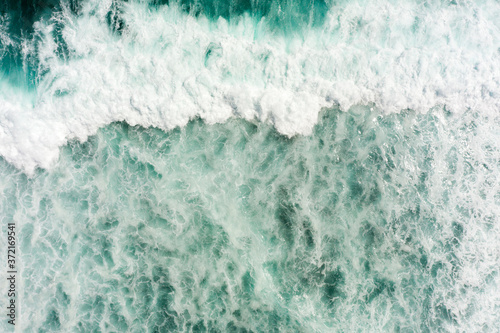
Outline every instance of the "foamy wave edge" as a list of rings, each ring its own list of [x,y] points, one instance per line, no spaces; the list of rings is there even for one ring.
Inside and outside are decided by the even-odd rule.
[[[417,4],[395,4],[380,2],[362,6],[354,3],[332,7],[324,25],[286,38],[269,32],[263,20],[257,21],[246,15],[229,24],[224,18],[214,22],[202,17],[194,18],[171,6],[153,11],[143,4],[127,3],[121,8],[126,27],[121,37],[111,31],[105,21],[111,2],[88,1],[77,17],[67,9],[57,13],[49,22],[36,22],[34,39],[21,41],[25,55],[37,54],[39,74],[36,91],[29,93],[4,81],[0,82],[0,155],[31,176],[37,167],[48,168],[58,159],[59,147],[71,139],[85,140],[100,128],[116,121],[124,121],[132,125],[153,126],[166,130],[185,125],[189,120],[198,117],[211,124],[225,121],[234,116],[271,122],[281,134],[288,136],[311,134],[321,108],[337,105],[345,111],[357,104],[371,104],[387,113],[408,109],[424,112],[439,105],[457,113],[472,109],[495,116],[500,112],[500,31],[496,18],[500,16],[500,4],[486,1],[480,5],[427,7]],[[68,52],[62,54],[55,33],[60,33]]]

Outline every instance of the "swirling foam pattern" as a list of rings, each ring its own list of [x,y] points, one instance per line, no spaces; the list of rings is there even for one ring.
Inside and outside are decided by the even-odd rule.
[[[438,109],[422,115],[411,112],[384,116],[367,108],[355,108],[348,112],[334,110],[325,111],[311,136],[286,139],[268,125],[237,120],[218,125],[207,125],[198,120],[168,133],[119,123],[105,127],[83,144],[73,141],[62,149],[60,158],[50,172],[40,171],[30,178],[2,161],[1,168],[2,191],[1,214],[5,220],[16,220],[20,236],[19,247],[22,267],[21,324],[25,331],[133,332],[204,331],[220,332],[437,331],[494,331],[500,322],[499,264],[500,254],[500,136],[497,128],[479,113],[471,112],[459,117]]]
[[[2,222],[0,249],[6,249],[6,223],[16,222],[18,234],[18,329],[25,332],[493,332],[500,326],[500,5],[494,1],[406,1],[269,1],[47,1],[4,3],[0,18],[0,218]],[[0,293],[6,295],[7,281],[0,273]],[[3,318],[0,322],[0,332],[13,330]]]

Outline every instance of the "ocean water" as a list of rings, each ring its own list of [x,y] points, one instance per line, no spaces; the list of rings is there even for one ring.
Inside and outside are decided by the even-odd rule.
[[[500,23],[500,4],[495,1],[341,1],[319,0],[53,1],[4,1],[0,7],[0,190],[1,250],[7,252],[7,222],[17,224],[17,326],[10,325],[5,314],[0,321],[1,332],[499,332],[500,322]],[[8,306],[6,268],[0,274],[0,306]]]

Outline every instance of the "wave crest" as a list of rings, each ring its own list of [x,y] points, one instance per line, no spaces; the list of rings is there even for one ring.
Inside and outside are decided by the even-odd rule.
[[[257,16],[245,11],[227,19],[220,13],[189,14],[177,5],[155,6],[139,2],[122,3],[118,6],[112,1],[88,1],[80,3],[78,11],[63,2],[60,10],[34,23],[32,36],[23,38],[4,38],[8,20],[2,21],[1,40],[15,40],[24,72],[35,73],[33,89],[12,80],[13,67],[3,66],[0,97],[0,154],[12,163],[31,174],[37,166],[48,168],[58,156],[58,148],[71,138],[85,139],[107,124],[116,121],[125,121],[132,125],[153,126],[167,130],[185,124],[192,118],[199,117],[210,123],[222,122],[233,116],[272,122],[281,133],[288,136],[311,133],[320,109],[335,104],[346,110],[357,104],[372,104],[386,112],[398,112],[404,108],[424,112],[439,104],[454,112],[470,109],[496,114],[500,108],[500,52],[498,48],[500,5],[490,0],[479,4],[467,3],[455,6],[440,4],[430,6],[418,3],[395,4],[385,1],[370,4],[350,3],[332,3],[320,25],[309,24],[308,28],[283,34],[277,33],[271,17]],[[10,59],[13,46],[4,46],[3,65]]]

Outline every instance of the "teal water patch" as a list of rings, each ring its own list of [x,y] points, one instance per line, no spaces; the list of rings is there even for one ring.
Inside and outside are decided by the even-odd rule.
[[[95,5],[88,1],[72,0],[61,0],[39,1],[7,1],[0,3],[0,79],[7,81],[13,86],[23,84],[32,89],[39,78],[45,74],[40,68],[39,43],[43,43],[43,39],[39,30],[40,24],[51,24],[51,34],[57,47],[54,53],[64,61],[72,55],[66,44],[63,30],[68,22],[62,17],[71,15],[73,19],[81,17],[84,6],[91,7]],[[279,34],[291,34],[300,30],[322,25],[330,8],[324,0],[317,0],[313,1],[305,0],[296,1],[284,0],[277,1],[249,0],[222,1],[218,0],[190,0],[166,1],[153,0],[135,2],[147,5],[154,11],[168,6],[178,8],[185,14],[195,17],[205,17],[215,22],[220,18],[230,21],[238,21],[244,14],[249,16],[257,23],[263,21],[270,31]],[[103,5],[90,11],[90,15],[100,21],[104,19],[112,32],[121,35],[128,25],[123,15],[123,9],[130,1],[113,1],[107,6]],[[9,38],[9,42],[2,37]]]
[[[37,74],[37,68],[38,62],[35,50],[36,46],[32,45],[33,50],[29,51],[27,47],[29,43],[33,43],[36,22],[44,21],[47,22],[54,18],[54,13],[61,10],[61,3],[65,4],[69,4],[73,1],[63,2],[58,0],[38,1],[3,1],[0,5],[0,82],[5,81],[14,87],[20,87],[24,89],[33,89]],[[56,30],[55,34],[60,33],[61,26]]]
[[[178,1],[168,1],[168,5],[177,5],[188,13],[195,16],[202,15],[214,20],[221,18],[228,20],[236,20],[242,15],[248,14],[257,21],[263,20],[267,22],[272,30],[287,33],[295,31],[302,28],[308,28],[319,26],[323,23],[328,12],[331,7],[326,0],[236,0],[232,1],[216,0],[180,0]],[[151,4],[157,7],[166,4],[162,1],[153,1]]]
[[[17,222],[21,287],[19,324],[23,331],[132,332],[209,332],[444,331],[491,331],[500,324],[498,290],[499,209],[500,205],[498,134],[479,113],[471,112],[459,118],[440,108],[423,115],[411,111],[385,116],[369,107],[356,107],[345,113],[335,109],[324,111],[311,136],[287,139],[265,124],[235,120],[211,126],[197,120],[169,132],[114,122],[83,143],[72,142],[62,148],[58,164],[29,178],[2,160],[0,212],[4,222]]]

